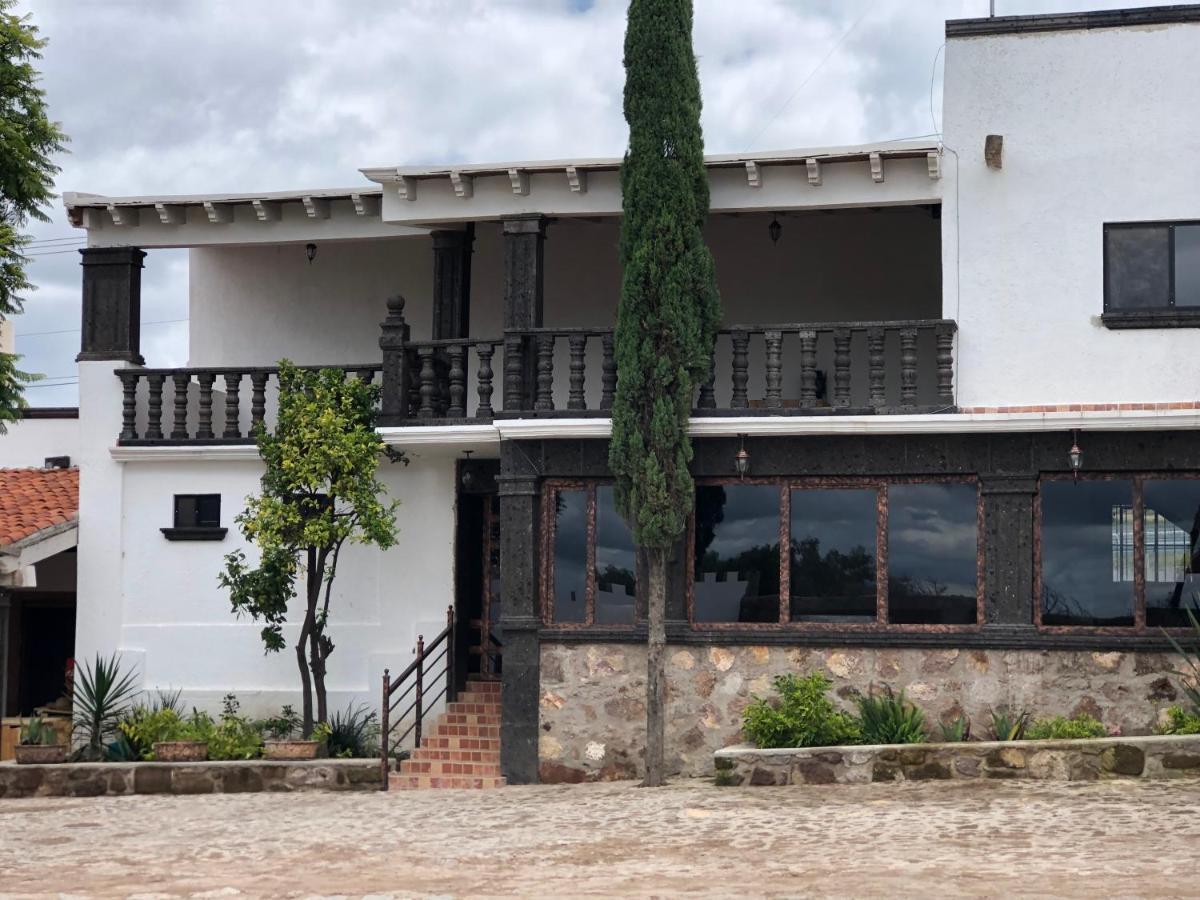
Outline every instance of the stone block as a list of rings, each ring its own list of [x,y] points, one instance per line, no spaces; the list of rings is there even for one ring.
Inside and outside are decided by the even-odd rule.
[[[1164,769],[1179,770],[1200,770],[1200,753],[1176,753],[1173,752],[1164,754],[1161,758],[1161,764]]]
[[[1119,744],[1106,748],[1100,755],[1100,763],[1103,771],[1119,775],[1141,775],[1145,766],[1145,754],[1141,747],[1125,744]]]
[[[163,794],[171,792],[171,769],[167,765],[147,764],[142,764],[135,767],[134,772],[134,792],[138,794]]]

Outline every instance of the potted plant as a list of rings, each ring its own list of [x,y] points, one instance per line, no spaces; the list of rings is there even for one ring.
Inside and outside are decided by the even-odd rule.
[[[164,762],[193,762],[206,760],[208,753],[207,735],[212,731],[212,719],[205,714],[195,712],[187,719],[183,718],[175,708],[169,706],[160,708],[137,707],[120,725],[120,730],[133,751],[143,759]]]
[[[68,748],[66,744],[60,742],[58,732],[51,723],[35,716],[21,727],[14,753],[17,764],[57,764],[66,762]]]
[[[279,716],[262,723],[267,736],[263,744],[263,758],[271,760],[308,760],[315,759],[322,755],[331,732],[330,726],[326,723],[320,722],[316,724],[309,739],[300,738],[301,718],[291,706],[284,706]]]

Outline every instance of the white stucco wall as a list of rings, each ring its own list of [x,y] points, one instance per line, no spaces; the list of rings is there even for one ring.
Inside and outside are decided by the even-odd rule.
[[[70,456],[75,465],[79,443],[79,420],[74,418],[34,418],[7,424],[7,433],[0,435],[0,468],[41,467],[48,456]]]
[[[1194,80],[1188,77],[1200,49],[1200,24],[949,39],[945,52],[944,136],[947,179],[943,218],[944,316],[959,320],[959,403],[967,406],[1060,403],[1170,401],[1194,400],[1200,365],[1194,330],[1110,331],[1098,323],[1103,304],[1102,225],[1114,221],[1200,218],[1194,160],[1200,147]],[[983,157],[985,135],[1003,134],[1003,169],[988,169]]]

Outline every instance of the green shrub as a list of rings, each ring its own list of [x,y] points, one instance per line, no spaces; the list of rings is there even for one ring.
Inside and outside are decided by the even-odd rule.
[[[44,746],[55,745],[59,743],[58,733],[50,722],[40,717],[35,715],[19,728],[18,743],[25,746]]]
[[[858,698],[859,719],[862,741],[867,744],[904,744],[921,743],[925,741],[924,718],[921,710],[905,699],[903,691],[897,696],[888,685],[880,694],[873,693]]]
[[[791,674],[779,676],[773,682],[779,696],[775,703],[757,697],[743,712],[743,735],[760,748],[825,746],[859,743],[861,738],[859,725],[853,717],[837,710],[826,694],[832,683],[822,673],[815,673],[802,677]]]
[[[1200,734],[1200,715],[1194,714],[1185,710],[1180,706],[1173,706],[1167,709],[1167,722],[1155,730],[1160,734],[1179,735],[1195,735]]]
[[[281,708],[280,715],[263,720],[258,723],[259,730],[268,738],[274,740],[288,740],[301,731],[302,718],[291,705],[285,705]]]
[[[1174,639],[1168,631],[1163,631],[1173,647],[1182,658],[1186,669],[1177,673],[1182,679],[1182,687],[1192,706],[1191,715],[1200,716],[1200,620],[1192,609],[1185,609],[1192,629],[1192,639],[1185,645]],[[1200,604],[1193,594],[1193,605],[1200,611]]]
[[[331,757],[349,758],[369,758],[378,756],[380,749],[380,730],[377,713],[364,704],[357,707],[351,705],[343,712],[335,713],[330,722],[331,733],[328,742],[328,752]]]
[[[208,759],[213,760],[241,760],[257,758],[261,753],[263,740],[259,726],[239,713],[239,705],[235,695],[229,694],[223,699],[223,709],[219,721],[215,721],[206,713],[193,712],[193,717],[209,746]]]
[[[970,740],[970,720],[965,714],[961,714],[949,722],[939,723],[940,735],[943,742],[965,742]]]
[[[203,724],[198,722],[195,716],[185,720],[172,708],[152,709],[148,707],[136,707],[119,725],[120,731],[140,758],[146,760],[154,760],[153,745],[157,742],[206,740]]]
[[[1081,714],[1070,719],[1060,716],[1035,721],[1027,730],[1025,737],[1030,740],[1094,738],[1107,736],[1107,732],[1104,725],[1090,715]]]
[[[1014,715],[1011,711],[1004,709],[994,709],[991,714],[991,732],[994,739],[1000,741],[1016,741],[1025,739],[1025,733],[1029,720],[1029,715],[1028,711],[1022,711]]]

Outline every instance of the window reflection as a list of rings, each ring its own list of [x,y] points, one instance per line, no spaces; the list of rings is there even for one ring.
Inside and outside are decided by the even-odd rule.
[[[586,613],[587,549],[587,492],[582,490],[560,490],[555,493],[554,568],[554,600],[553,621],[558,622],[584,622]]]
[[[693,592],[693,619],[698,622],[777,622],[779,618],[779,539],[781,490],[778,485],[698,485],[696,494],[695,561]]]
[[[616,510],[615,489],[612,485],[601,485],[596,488],[595,591],[594,621],[598,624],[631,624],[635,621],[636,607],[636,552],[630,530]]]
[[[1146,625],[1156,627],[1183,627],[1190,624],[1185,610],[1200,613],[1200,552],[1200,480],[1175,479],[1171,480],[1148,480],[1143,483],[1144,520],[1143,537],[1146,613]]]
[[[898,624],[974,624],[977,619],[977,490],[974,484],[898,484],[888,486],[888,621]]]
[[[828,621],[832,622],[873,621],[877,618],[876,572],[877,494],[876,489],[806,489],[791,491],[790,608],[792,621]]]
[[[1132,483],[1126,480],[1044,481],[1041,486],[1041,537],[1042,623],[1046,625],[1065,625],[1128,626],[1134,623],[1134,598],[1131,557],[1126,548],[1132,547]]]

